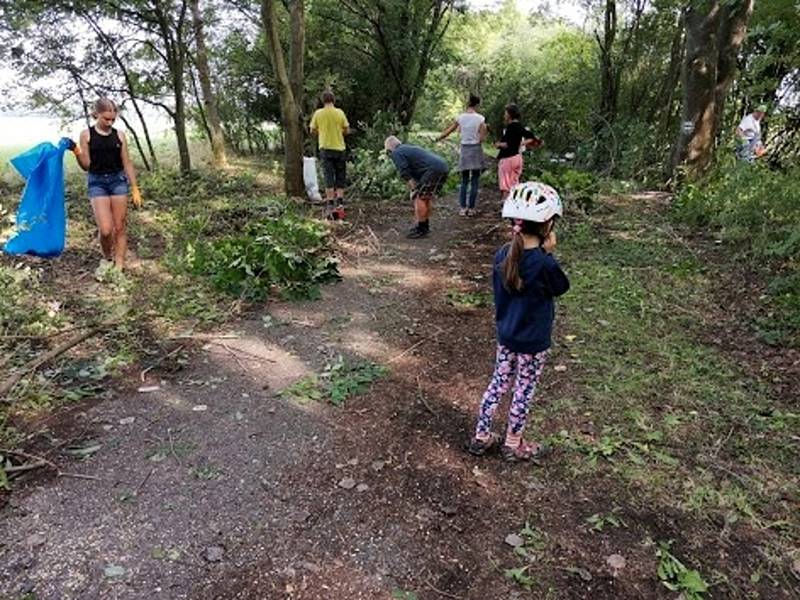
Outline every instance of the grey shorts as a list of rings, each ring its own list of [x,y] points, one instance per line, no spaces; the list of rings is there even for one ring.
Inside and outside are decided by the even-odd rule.
[[[119,196],[126,196],[129,192],[129,184],[128,179],[124,171],[107,174],[99,174],[89,173],[87,177],[89,198]]]

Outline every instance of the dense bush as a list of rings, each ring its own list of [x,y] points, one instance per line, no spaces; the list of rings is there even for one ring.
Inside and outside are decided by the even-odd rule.
[[[383,198],[396,198],[406,194],[406,187],[390,157],[383,150],[385,138],[389,135],[395,135],[405,142],[426,148],[443,157],[451,168],[451,174],[444,188],[444,193],[452,192],[458,185],[457,169],[458,163],[457,145],[450,141],[438,144],[434,142],[435,136],[434,132],[424,132],[417,126],[405,131],[397,121],[391,118],[385,113],[379,113],[370,126],[362,124],[362,132],[356,140],[356,147],[351,153],[353,163],[349,170],[352,188],[359,194]]]
[[[209,277],[216,289],[250,300],[263,300],[272,289],[289,298],[313,298],[319,294],[319,284],[339,278],[338,264],[329,244],[327,227],[323,223],[289,210],[273,218],[266,218],[245,226],[241,233],[225,235],[211,241],[189,243],[186,248],[185,261],[193,273]]]
[[[718,229],[723,239],[743,243],[757,257],[781,259],[796,262],[800,259],[800,175],[800,168],[784,172],[777,172],[760,165],[750,165],[738,163],[723,166],[708,178],[697,183],[686,185],[678,196],[676,204],[677,215],[683,220],[697,226],[710,226]]]
[[[767,266],[774,277],[768,290],[774,298],[777,310],[773,316],[771,324],[762,324],[767,339],[783,339],[795,345],[800,344],[800,277],[797,272],[800,262],[800,168],[784,171],[775,171],[759,164],[727,163],[703,181],[685,186],[676,199],[675,209],[678,219],[697,227],[712,228],[724,240],[738,244],[745,254]]]

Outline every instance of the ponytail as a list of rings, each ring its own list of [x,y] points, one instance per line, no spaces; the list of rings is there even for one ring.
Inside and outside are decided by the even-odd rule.
[[[523,234],[537,236],[541,244],[553,229],[554,225],[554,218],[542,223],[513,219],[513,234],[511,242],[507,246],[508,250],[506,256],[499,266],[502,270],[504,287],[511,292],[520,292],[524,287],[524,281],[521,276],[520,265],[525,248]]]
[[[505,258],[501,264],[503,274],[504,286],[510,291],[521,291],[524,285],[524,283],[520,275],[520,264],[524,250],[524,240],[521,231],[521,225],[518,221],[514,226],[514,231],[512,240],[508,245],[508,250]]]

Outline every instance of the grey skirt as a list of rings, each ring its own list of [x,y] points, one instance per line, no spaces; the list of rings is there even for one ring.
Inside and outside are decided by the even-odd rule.
[[[481,144],[466,144],[460,146],[459,171],[476,170],[485,170],[487,166],[482,146]]]

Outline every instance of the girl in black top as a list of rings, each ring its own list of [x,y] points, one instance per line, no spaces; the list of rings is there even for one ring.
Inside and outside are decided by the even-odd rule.
[[[505,126],[501,140],[494,144],[499,150],[498,157],[498,180],[502,198],[505,199],[511,189],[519,183],[523,168],[523,161],[520,152],[520,148],[523,144],[529,148],[538,147],[542,142],[534,134],[523,126],[520,122],[521,115],[518,107],[514,104],[509,104],[505,108],[503,121]]]
[[[108,98],[100,98],[94,103],[93,114],[95,124],[81,133],[78,146],[74,150],[79,167],[88,172],[88,191],[99,233],[103,259],[98,270],[98,276],[102,277],[112,264],[121,271],[124,267],[127,247],[126,223],[128,196],[130,192],[134,206],[139,207],[142,202],[136,179],[135,169],[129,157],[127,140],[124,132],[118,130],[113,127],[118,111],[116,104]]]

